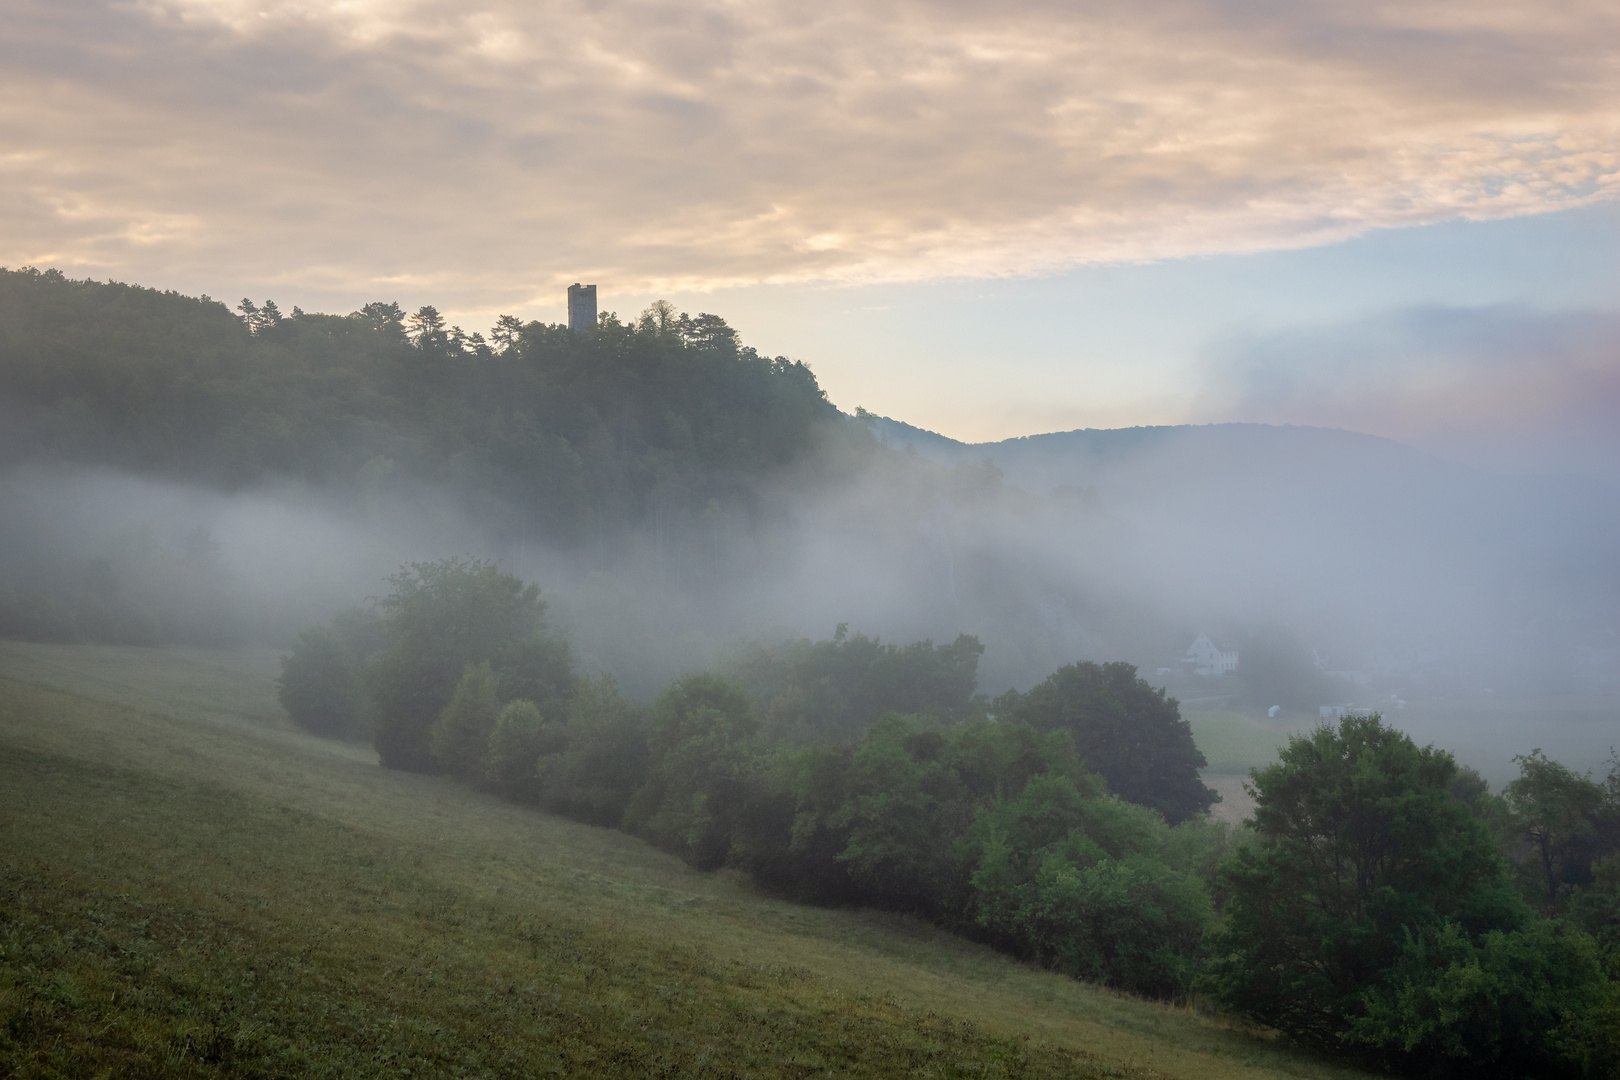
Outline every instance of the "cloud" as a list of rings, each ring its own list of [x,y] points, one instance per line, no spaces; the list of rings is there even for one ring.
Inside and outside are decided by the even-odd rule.
[[[1227,340],[1207,356],[1201,419],[1313,424],[1385,435],[1477,465],[1512,472],[1552,471],[1591,476],[1620,486],[1620,314],[1594,311],[1547,312],[1509,306],[1477,308],[1422,307],[1344,323]]]
[[[175,283],[245,280],[368,297],[412,282],[444,306],[553,304],[557,285],[583,277],[625,294],[771,282],[864,282],[1039,274],[1079,265],[1312,245],[1386,227],[1542,212],[1620,196],[1620,11],[1603,2],[1540,5],[1472,0],[1390,3],[1163,0],[1146,3],[790,2],[605,0],[600,3],[416,0],[136,0],[16,0],[0,33],[0,260]]]

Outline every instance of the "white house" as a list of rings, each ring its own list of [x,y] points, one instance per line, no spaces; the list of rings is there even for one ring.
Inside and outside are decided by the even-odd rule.
[[[1239,654],[1237,650],[1220,650],[1205,633],[1200,633],[1189,647],[1182,660],[1183,664],[1191,666],[1195,674],[1208,677],[1224,675],[1236,669],[1239,664]]]

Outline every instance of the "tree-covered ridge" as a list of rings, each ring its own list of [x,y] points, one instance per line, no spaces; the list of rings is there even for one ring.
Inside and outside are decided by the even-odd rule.
[[[348,315],[290,314],[243,300],[239,315],[217,301],[115,283],[68,279],[56,270],[0,271],[0,403],[7,421],[0,452],[6,460],[48,457],[236,486],[271,477],[294,477],[362,494],[405,478],[450,488],[488,522],[566,545],[658,518],[664,528],[701,515],[706,507],[752,505],[758,480],[799,460],[840,417],[803,363],[759,355],[716,315],[680,315],[658,303],[629,325],[607,314],[589,334],[503,315],[488,339],[448,326],[431,306],[409,316],[394,303],[374,303]]]

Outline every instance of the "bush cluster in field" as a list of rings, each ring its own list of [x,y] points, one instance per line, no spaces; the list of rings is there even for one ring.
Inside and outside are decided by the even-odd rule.
[[[354,613],[302,635],[282,674],[282,699],[301,722],[331,732],[350,731],[368,713],[384,764],[454,776],[591,823],[624,827],[702,868],[737,867],[784,894],[812,901],[860,903],[919,913],[1076,974],[1153,996],[1180,997],[1188,990],[1198,941],[1212,909],[1206,882],[1225,833],[1198,816],[1215,796],[1197,780],[1202,761],[1172,701],[1145,685],[1127,665],[1076,665],[1026,696],[1008,695],[994,707],[1021,718],[991,722],[974,690],[977,641],[886,647],[859,634],[740,659],[741,684],[713,673],[680,679],[647,711],[623,699],[610,679],[576,679],[565,643],[546,632],[538,592],[486,563],[453,561],[413,566],[396,578],[373,623]],[[1110,793],[1110,787],[1161,805],[1141,806]],[[1082,766],[1077,741],[1102,776]]]
[[[1138,993],[1174,999],[1200,986],[1228,1005],[1305,1041],[1416,1071],[1464,1063],[1500,1075],[1605,1075],[1620,1062],[1620,984],[1607,973],[1620,944],[1620,765],[1603,786],[1532,753],[1519,780],[1499,797],[1446,755],[1363,717],[1292,741],[1277,764],[1255,775],[1257,813],[1236,844],[1203,814],[1215,796],[1196,777],[1203,762],[1174,703],[1122,665],[1071,664],[1031,691],[985,702],[962,677],[977,644],[890,646],[846,635],[733,665],[740,682],[713,672],[678,680],[647,710],[626,701],[610,680],[575,677],[566,643],[546,630],[538,591],[487,563],[452,560],[408,567],[373,613],[352,613],[302,636],[283,669],[282,698],[297,719],[336,733],[369,723],[385,766],[442,772],[587,822],[623,827],[703,868],[734,866],[789,897],[908,910],[1065,972]]]

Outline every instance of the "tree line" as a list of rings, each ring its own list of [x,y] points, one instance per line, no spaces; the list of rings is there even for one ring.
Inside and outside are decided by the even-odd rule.
[[[743,648],[721,668],[675,680],[649,708],[627,700],[610,677],[580,677],[566,641],[549,629],[539,591],[483,560],[450,560],[404,567],[381,602],[304,632],[284,661],[280,696],[295,721],[329,735],[372,738],[384,766],[445,774],[526,804],[638,835],[701,868],[735,867],[776,893],[806,902],[868,905],[914,913],[1036,963],[1131,992],[1175,1000],[1199,993],[1303,1043],[1415,1075],[1612,1076],[1620,1065],[1620,762],[1602,780],[1578,774],[1534,751],[1520,759],[1521,777],[1499,793],[1451,758],[1365,715],[1297,738],[1251,780],[1258,801],[1252,821],[1233,834],[1204,814],[1216,796],[1197,778],[1204,761],[1176,704],[1125,664],[1071,663],[1031,690],[987,700],[976,692],[977,640],[896,645],[838,629],[830,640]]]
[[[863,426],[846,422],[803,363],[758,354],[718,315],[679,313],[662,301],[628,324],[609,313],[590,334],[503,314],[486,336],[450,326],[432,305],[409,314],[395,302],[372,302],[347,315],[317,314],[244,299],[235,312],[216,300],[27,268],[0,271],[0,464],[96,465],[229,491],[292,478],[366,517],[392,510],[407,518],[425,492],[476,524],[496,552],[533,544],[576,554],[600,568],[650,556],[671,576],[703,587],[722,573],[716,538],[722,522],[748,523],[768,515],[783,479],[818,463],[856,460],[879,449]],[[48,532],[74,528],[10,492],[0,482],[0,636],[137,643],[218,641],[236,627],[212,566],[146,538],[119,544],[117,553],[83,555]],[[209,591],[181,582],[176,567],[208,573]]]
[[[361,498],[381,483],[439,484],[492,526],[562,546],[593,542],[656,519],[662,529],[694,528],[710,502],[745,513],[757,508],[758,481],[802,460],[821,439],[861,439],[865,428],[844,423],[804,363],[760,355],[717,315],[679,313],[662,301],[628,324],[608,312],[590,334],[502,315],[487,338],[449,325],[431,305],[409,314],[394,302],[373,302],[348,315],[315,314],[244,300],[236,314],[219,301],[28,268],[0,272],[0,409],[6,413],[0,462],[42,459],[116,465],[134,471],[234,488],[273,478],[297,478]]]

